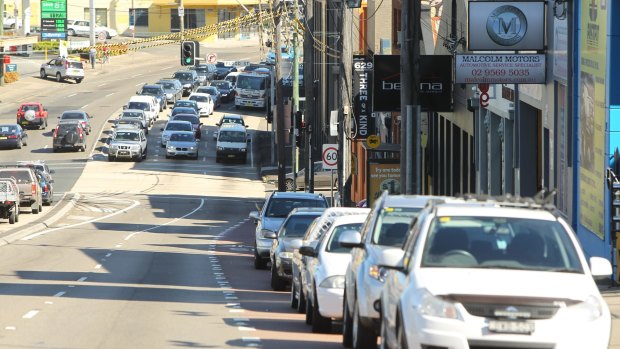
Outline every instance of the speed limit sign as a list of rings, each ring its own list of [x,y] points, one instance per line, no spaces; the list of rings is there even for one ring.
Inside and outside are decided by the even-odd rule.
[[[323,166],[323,170],[333,170],[337,169],[338,157],[338,144],[323,144],[322,158]]]

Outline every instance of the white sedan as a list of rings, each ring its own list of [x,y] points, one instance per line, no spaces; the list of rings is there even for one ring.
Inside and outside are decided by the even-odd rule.
[[[197,102],[199,110],[199,115],[200,117],[204,116],[208,117],[209,115],[213,114],[214,107],[214,103],[212,99],[210,94],[204,93],[200,93],[194,92],[189,95],[188,100],[192,100]]]
[[[312,285],[306,297],[306,308],[307,314],[311,314],[312,331],[316,333],[327,333],[331,331],[332,321],[342,319],[343,310],[344,276],[351,257],[350,248],[342,247],[339,242],[342,234],[358,233],[368,215],[347,215],[336,218],[333,224],[318,243],[316,248],[309,246],[302,246],[299,251],[300,254],[313,257],[308,266],[309,278],[303,282]]]

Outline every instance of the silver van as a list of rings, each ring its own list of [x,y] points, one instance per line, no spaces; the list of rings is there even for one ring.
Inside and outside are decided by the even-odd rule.
[[[229,159],[238,160],[243,163],[247,162],[248,144],[251,140],[244,125],[233,123],[229,123],[227,124],[222,124],[219,129],[216,147],[216,162],[219,162],[224,159]]]

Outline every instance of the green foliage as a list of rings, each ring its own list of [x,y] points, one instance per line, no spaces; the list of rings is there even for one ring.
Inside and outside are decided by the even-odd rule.
[[[33,49],[36,51],[42,51],[46,49],[49,50],[58,50],[59,46],[59,42],[57,41],[42,41],[33,44]]]

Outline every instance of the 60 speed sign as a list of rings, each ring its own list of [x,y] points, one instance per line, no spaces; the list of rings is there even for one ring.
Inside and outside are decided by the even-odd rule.
[[[338,157],[338,144],[323,144],[322,158],[323,166],[323,170],[333,170],[337,169]]]

